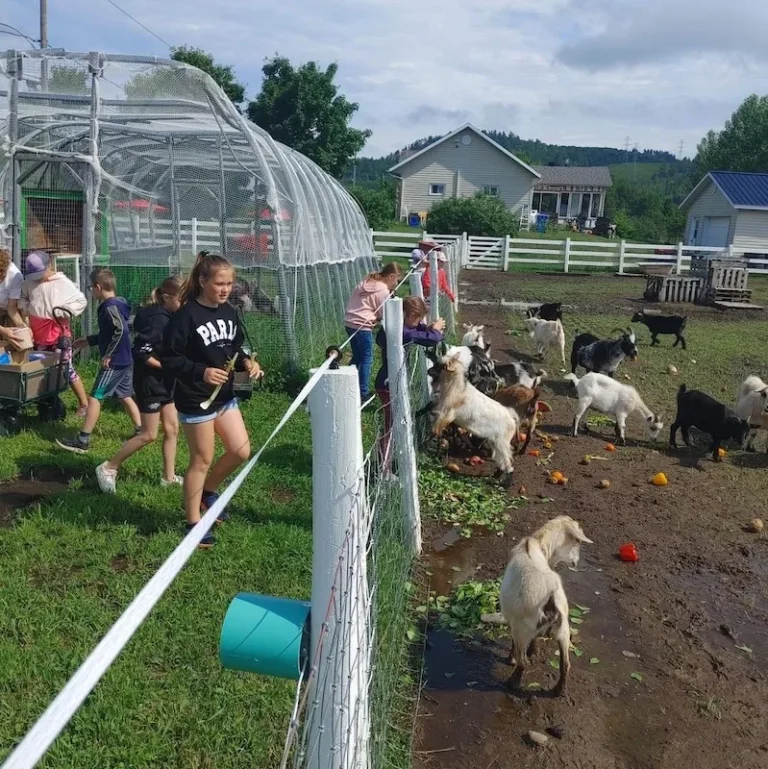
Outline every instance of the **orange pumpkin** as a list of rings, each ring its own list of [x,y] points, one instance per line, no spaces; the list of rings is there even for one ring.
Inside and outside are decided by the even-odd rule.
[[[655,486],[663,487],[668,485],[668,480],[666,476],[663,472],[659,472],[651,478],[651,483]]]
[[[611,443],[607,443],[604,447],[606,451],[610,452],[614,452],[616,449],[615,445]]]
[[[539,457],[540,455],[540,450],[536,449],[532,449],[534,450],[529,450],[528,454],[534,457]]]
[[[563,473],[559,471],[555,470],[550,473],[550,480],[556,484],[560,482],[564,477]]]

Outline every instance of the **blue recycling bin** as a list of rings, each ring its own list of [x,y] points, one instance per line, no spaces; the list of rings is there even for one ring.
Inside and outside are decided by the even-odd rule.
[[[420,217],[418,213],[410,213],[408,219],[408,224],[410,227],[417,228],[421,227],[421,221]]]
[[[536,231],[543,234],[546,230],[549,218],[549,215],[544,213],[539,213],[536,217]]]

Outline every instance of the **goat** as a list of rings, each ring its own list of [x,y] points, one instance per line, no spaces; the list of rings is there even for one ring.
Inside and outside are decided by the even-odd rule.
[[[505,478],[505,485],[510,485],[513,479],[513,466],[511,444],[517,433],[519,424],[515,415],[508,409],[480,392],[466,379],[464,366],[457,358],[446,356],[441,361],[437,390],[437,401],[433,409],[433,434],[439,438],[443,430],[449,425],[453,423],[489,443],[492,450],[492,458]]]
[[[748,451],[754,450],[754,440],[760,429],[768,430],[768,385],[757,376],[753,375],[746,378],[740,387],[738,392],[736,406],[734,410],[737,417],[748,421],[751,427],[750,433],[746,445]]]
[[[485,349],[485,342],[483,334],[484,325],[474,325],[466,323],[462,325],[466,332],[462,338],[461,345],[469,347],[476,346],[482,349]]]
[[[627,417],[637,411],[644,417],[647,436],[651,440],[656,440],[664,426],[660,418],[647,407],[635,388],[618,382],[607,376],[597,373],[588,373],[580,379],[573,372],[564,378],[576,386],[579,400],[576,413],[574,417],[572,434],[576,438],[581,418],[590,407],[605,414],[611,414],[616,417],[615,432],[618,442],[626,444],[625,431]]]
[[[576,374],[577,366],[582,366],[588,372],[601,373],[613,378],[616,370],[625,357],[635,361],[638,354],[635,333],[629,329],[625,330],[618,329],[622,334],[617,340],[601,340],[593,335],[586,333],[577,335],[573,343],[571,357],[571,373]]]
[[[683,351],[686,349],[686,341],[682,334],[687,322],[687,316],[680,316],[676,315],[668,316],[651,314],[647,314],[642,309],[631,317],[632,324],[638,322],[647,326],[651,334],[651,346],[658,344],[658,335],[669,335],[673,334],[677,337],[672,347],[674,347],[681,343]]]
[[[518,454],[524,453],[530,442],[532,435],[536,428],[538,412],[538,403],[540,395],[540,387],[534,389],[518,385],[501,388],[491,395],[492,399],[500,403],[507,408],[513,410],[519,422],[519,426],[525,429],[526,437],[523,445],[518,447]]]
[[[500,612],[509,625],[512,637],[509,664],[515,661],[515,667],[506,685],[511,689],[518,689],[536,639],[552,633],[559,645],[560,677],[554,689],[555,696],[560,696],[565,692],[570,664],[570,649],[569,608],[561,578],[554,570],[559,563],[566,562],[573,568],[578,564],[581,543],[592,544],[583,532],[579,523],[567,516],[560,516],[551,520],[531,535],[523,539],[513,550],[502,581],[500,592]]]
[[[715,462],[721,462],[719,454],[720,444],[723,440],[732,439],[742,446],[750,431],[750,425],[748,421],[740,418],[729,408],[701,391],[694,390],[686,391],[686,384],[681,384],[677,396],[677,414],[674,422],[671,426],[669,442],[671,448],[677,448],[676,438],[677,430],[681,430],[686,446],[690,446],[689,437],[689,427],[694,426],[711,435],[712,441],[710,448]]]
[[[495,363],[495,374],[502,379],[507,386],[517,384],[530,388],[534,388],[540,385],[543,379],[547,374],[546,370],[537,369],[529,363],[518,361],[511,361],[513,362],[501,364]]]
[[[526,317],[529,318],[537,317],[544,320],[562,320],[562,302],[558,302],[556,303],[542,303],[535,309],[530,307],[526,312]]]
[[[565,336],[563,327],[561,321],[557,320],[552,321],[535,318],[526,318],[525,323],[536,346],[540,356],[543,357],[549,347],[555,346],[559,347],[563,365],[565,365],[565,356],[564,352],[565,344]]]

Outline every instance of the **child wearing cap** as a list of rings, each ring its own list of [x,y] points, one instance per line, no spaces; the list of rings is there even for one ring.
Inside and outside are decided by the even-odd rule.
[[[439,245],[433,241],[426,240],[422,240],[418,242],[418,247],[411,252],[410,261],[412,269],[419,274],[423,273],[428,267],[429,263],[429,253],[435,249],[439,249]]]
[[[438,293],[447,296],[451,303],[455,304],[456,298],[450,287],[444,266],[449,261],[443,252],[439,251],[437,254],[438,266]],[[426,269],[422,275],[422,285],[425,301],[429,302],[431,286],[431,280],[430,269]]]
[[[56,444],[61,448],[75,453],[86,454],[90,447],[90,438],[100,415],[102,399],[113,397],[119,400],[131,418],[134,426],[134,435],[141,431],[141,422],[138,408],[133,398],[133,361],[128,321],[130,308],[126,300],[116,295],[116,280],[113,272],[105,268],[96,268],[90,274],[92,296],[99,302],[98,316],[98,333],[76,341],[74,347],[98,346],[101,359],[101,365],[88,400],[85,421],[79,435],[71,438],[57,439]]]
[[[19,308],[26,316],[33,335],[33,339],[36,349],[44,351],[58,351],[58,343],[60,336],[72,337],[69,316],[63,313],[54,314],[54,307],[70,311],[74,317],[81,315],[87,305],[87,299],[74,283],[61,272],[57,272],[51,256],[43,251],[32,251],[27,257],[24,270],[24,279],[19,300]],[[70,387],[78,400],[77,416],[84,417],[88,403],[86,392],[83,384],[71,363],[72,349],[69,347],[62,350],[62,357],[67,362]]]

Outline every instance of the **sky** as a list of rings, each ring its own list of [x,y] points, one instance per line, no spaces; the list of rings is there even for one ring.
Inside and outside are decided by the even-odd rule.
[[[423,136],[445,134],[466,122],[551,143],[616,147],[633,146],[665,150],[691,156],[707,130],[719,129],[748,94],[768,92],[768,2],[761,0],[500,0],[258,0],[114,0],[167,43],[204,48],[220,63],[232,65],[250,97],[259,92],[263,59],[278,53],[297,63],[312,60],[340,65],[337,81],[343,94],[360,105],[353,124],[374,131],[362,155],[386,155]],[[168,47],[125,16],[107,0],[49,0],[49,45],[66,49],[168,56]],[[2,0],[0,21],[14,25],[32,38],[40,36],[36,0]],[[0,50],[23,42],[0,33]]]

